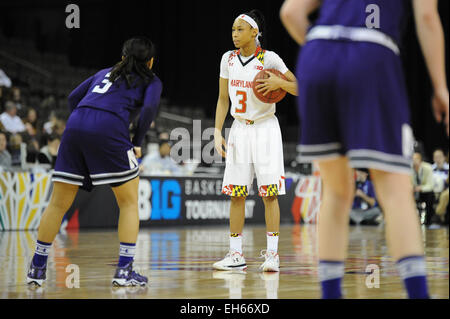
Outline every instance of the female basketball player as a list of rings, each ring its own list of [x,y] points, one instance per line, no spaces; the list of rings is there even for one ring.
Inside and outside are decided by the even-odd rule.
[[[214,268],[219,270],[246,269],[246,265],[242,250],[242,233],[245,217],[245,200],[251,186],[256,172],[259,194],[264,200],[267,236],[267,250],[264,255],[265,261],[260,268],[264,271],[279,271],[278,243],[280,214],[277,196],[285,194],[282,138],[280,128],[275,113],[275,104],[266,104],[256,98],[252,90],[252,81],[260,70],[273,68],[278,70],[287,77],[287,81],[273,74],[267,79],[259,81],[257,89],[265,94],[280,87],[291,94],[297,95],[295,76],[288,69],[280,57],[275,53],[261,48],[259,40],[261,38],[264,26],[264,18],[259,11],[253,10],[248,13],[239,15],[235,20],[232,27],[232,39],[237,50],[225,52],[221,61],[219,85],[219,95],[216,112],[215,129],[215,146],[218,152],[227,159],[222,192],[231,197],[230,216],[230,250],[224,259],[214,264]],[[222,146],[226,145],[221,133],[222,127],[229,108],[229,99],[231,99],[231,114],[235,119],[231,128],[225,152]]]
[[[280,11],[285,28],[300,45],[307,41],[299,57],[297,73],[299,80],[299,108],[302,121],[301,134],[301,154],[305,160],[317,160],[323,183],[323,195],[319,219],[319,278],[321,282],[323,298],[342,298],[341,286],[348,243],[349,213],[354,194],[353,167],[368,167],[386,219],[386,235],[391,254],[397,263],[398,269],[410,298],[428,298],[424,252],[418,218],[416,212],[410,176],[413,137],[409,123],[409,113],[407,97],[397,43],[400,39],[401,20],[405,15],[405,1],[379,0],[362,1],[322,0],[320,15],[316,24],[305,34],[309,26],[308,15],[321,4],[316,0],[287,0]],[[446,81],[443,32],[435,0],[428,1],[414,0],[413,6],[418,36],[434,88],[433,109],[437,120],[441,121],[444,113],[448,132],[449,95]]]
[[[54,183],[50,204],[45,210],[40,223],[36,250],[28,274],[27,282],[41,285],[46,278],[46,262],[51,245],[60,227],[62,218],[72,204],[79,187],[89,191],[95,186],[108,184],[112,186],[120,211],[118,230],[120,243],[119,263],[112,284],[121,286],[147,285],[147,278],[133,271],[132,266],[139,227],[138,206],[138,197],[139,169],[136,157],[141,157],[141,143],[156,113],[162,89],[161,80],[151,71],[154,60],[154,47],[151,41],[143,37],[128,39],[124,44],[122,51],[122,61],[111,68],[103,69],[79,85],[69,96],[69,105],[72,111],[63,134],[52,179]],[[129,123],[140,113],[134,136],[130,140]]]

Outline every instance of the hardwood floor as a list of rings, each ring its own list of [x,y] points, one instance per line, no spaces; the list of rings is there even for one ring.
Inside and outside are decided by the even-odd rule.
[[[0,232],[0,298],[142,298],[158,299],[163,298],[203,298],[263,298],[300,299],[321,298],[317,281],[316,252],[317,246],[315,225],[282,225],[280,232],[279,251],[281,264],[280,273],[262,273],[257,269],[263,261],[259,253],[266,248],[265,226],[245,227],[244,232],[244,253],[249,268],[244,272],[222,272],[212,270],[212,263],[224,257],[228,249],[228,227],[216,226],[173,228],[148,228],[140,230],[134,266],[149,277],[149,286],[145,288],[112,288],[111,281],[117,260],[119,242],[115,230],[98,230],[60,233],[53,244],[48,263],[47,280],[43,287],[38,289],[29,289],[25,283],[27,269],[34,251],[37,232]],[[388,256],[383,227],[361,226],[351,227],[349,254],[346,264],[346,274],[343,281],[344,298],[405,298],[406,296],[392,259]],[[448,228],[429,230],[424,228],[429,289],[433,298],[449,298],[449,245]],[[368,284],[376,287],[377,269],[379,276],[379,287],[368,288]],[[75,278],[79,269],[79,288],[76,288]]]

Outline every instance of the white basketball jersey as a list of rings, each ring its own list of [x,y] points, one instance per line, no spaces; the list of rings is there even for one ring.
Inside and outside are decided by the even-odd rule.
[[[252,87],[254,79],[258,72],[264,69],[276,69],[285,75],[288,69],[281,58],[274,52],[261,49],[259,46],[252,57],[241,57],[240,50],[228,51],[222,56],[220,72],[220,77],[228,80],[228,85],[229,97],[231,101],[231,115],[235,118],[245,120],[258,120],[273,115],[276,110],[275,103],[270,104],[262,102],[254,95]]]

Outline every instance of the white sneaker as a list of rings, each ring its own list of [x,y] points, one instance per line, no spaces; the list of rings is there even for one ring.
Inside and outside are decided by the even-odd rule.
[[[279,254],[273,251],[263,251],[265,250],[261,251],[261,257],[265,257],[265,262],[260,266],[260,270],[264,272],[279,272],[279,266],[280,262],[279,261]]]
[[[233,250],[230,250],[227,254],[224,259],[213,264],[213,268],[217,270],[243,270],[247,269],[247,266],[243,254]]]

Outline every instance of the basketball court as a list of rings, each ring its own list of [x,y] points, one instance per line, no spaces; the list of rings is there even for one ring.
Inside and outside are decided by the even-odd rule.
[[[244,230],[244,254],[249,268],[244,272],[214,271],[211,264],[223,258],[229,247],[228,226],[205,226],[166,228],[142,228],[138,237],[135,267],[150,278],[147,288],[113,288],[111,282],[117,261],[119,241],[115,230],[92,230],[70,231],[58,234],[49,257],[47,279],[43,287],[31,289],[25,284],[27,268],[33,255],[37,231],[12,231],[0,232],[0,299],[19,299],[122,299],[133,298],[168,299],[319,299],[320,293],[317,277],[317,254],[316,225],[281,225],[279,248],[281,269],[279,273],[261,273],[258,268],[264,260],[259,254],[266,246],[265,226],[248,226]],[[343,286],[344,297],[350,299],[376,299],[407,298],[393,260],[388,253],[384,236],[384,226],[376,226],[351,226],[349,249]],[[431,229],[423,227],[429,288],[432,298],[449,299],[449,228]]]

